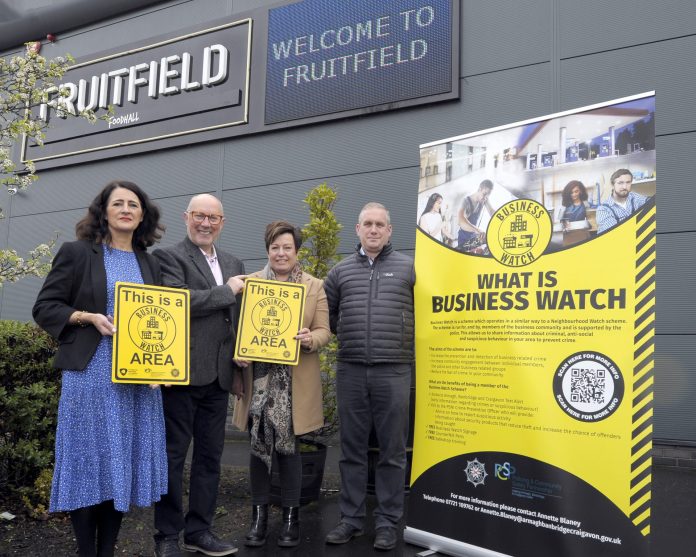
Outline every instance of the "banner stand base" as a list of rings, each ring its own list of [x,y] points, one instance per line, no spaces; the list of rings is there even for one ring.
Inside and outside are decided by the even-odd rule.
[[[451,555],[457,557],[513,557],[509,555],[497,552],[431,533],[422,530],[406,527],[404,531],[404,541],[411,544],[427,548],[442,554]]]

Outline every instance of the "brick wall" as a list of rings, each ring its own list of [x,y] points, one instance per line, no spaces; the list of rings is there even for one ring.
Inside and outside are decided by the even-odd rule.
[[[655,444],[653,447],[653,464],[661,466],[696,469],[696,447],[692,446],[683,446]]]

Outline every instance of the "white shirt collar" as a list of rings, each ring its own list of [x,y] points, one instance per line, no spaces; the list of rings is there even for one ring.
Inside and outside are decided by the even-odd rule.
[[[222,272],[214,245],[212,247],[212,256],[200,248],[208,264],[215,279],[217,285],[219,286],[223,284],[223,279]]]
[[[217,256],[216,252],[215,247],[216,246],[212,245],[212,255],[207,253],[204,249],[199,247],[199,248],[205,257],[209,264],[213,264],[217,262]]]

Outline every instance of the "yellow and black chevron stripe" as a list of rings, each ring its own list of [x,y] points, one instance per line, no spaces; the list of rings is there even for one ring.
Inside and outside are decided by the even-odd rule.
[[[656,205],[653,197],[637,216],[635,285],[636,289],[635,297],[634,354],[632,417],[632,441],[630,487],[630,518],[642,534],[647,537],[650,533],[651,501],[651,460],[653,421],[654,348],[655,318],[656,244]]]

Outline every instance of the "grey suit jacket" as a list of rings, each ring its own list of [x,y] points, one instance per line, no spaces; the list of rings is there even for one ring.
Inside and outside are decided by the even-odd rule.
[[[190,365],[191,385],[198,386],[207,385],[217,380],[222,388],[229,391],[232,387],[233,372],[237,369],[233,362],[233,357],[239,311],[239,300],[225,283],[229,277],[245,273],[243,263],[235,257],[216,248],[219,263],[223,277],[223,285],[217,286],[207,261],[199,248],[188,238],[172,247],[155,250],[153,254],[160,261],[162,272],[162,282],[165,286],[190,290],[191,315],[190,328]]]

